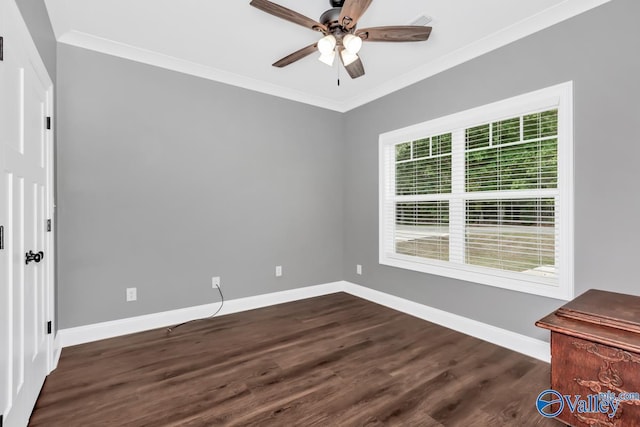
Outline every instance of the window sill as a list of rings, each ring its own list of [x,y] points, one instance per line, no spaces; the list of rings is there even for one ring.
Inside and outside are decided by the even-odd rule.
[[[567,301],[573,299],[573,287],[568,284],[572,282],[568,278],[560,276],[560,280],[538,276],[524,277],[522,273],[505,271],[441,261],[424,259],[398,254],[380,254],[379,264],[441,276],[490,286],[552,298]]]

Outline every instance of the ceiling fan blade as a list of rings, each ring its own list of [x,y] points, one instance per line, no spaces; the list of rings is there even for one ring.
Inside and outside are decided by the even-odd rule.
[[[350,77],[353,79],[359,78],[365,74],[364,68],[360,58],[348,65],[344,65],[344,61],[341,54],[337,56],[340,56],[341,61]]]
[[[340,17],[338,22],[342,24],[345,28],[350,29],[354,27],[357,23],[360,18],[371,4],[372,0],[345,0],[345,1],[342,7]]]
[[[317,51],[317,43],[313,43],[315,44],[310,45],[299,50],[283,58],[271,65],[277,67],[282,68],[307,56]]]
[[[287,8],[266,0],[252,0],[249,4],[265,12],[286,20],[311,29],[325,33],[327,32],[326,26],[314,20]]]
[[[355,34],[363,39],[363,41],[386,42],[407,42],[424,41],[429,38],[432,28],[425,26],[386,26],[384,27],[376,27],[361,29],[356,31]]]

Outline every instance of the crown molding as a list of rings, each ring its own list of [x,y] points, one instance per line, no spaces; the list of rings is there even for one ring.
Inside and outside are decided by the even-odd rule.
[[[371,90],[349,100],[342,105],[342,111],[349,111],[387,95],[480,56],[554,25],[601,5],[607,3],[612,0],[568,0],[509,26],[504,29],[478,40],[473,43],[432,61],[411,71],[401,75]]]
[[[218,69],[171,56],[78,31],[71,30],[58,35],[58,42],[107,54],[203,78],[290,100],[344,113],[475,58],[601,5],[612,0],[567,0],[559,4],[523,20],[442,57],[436,59],[407,73],[401,75],[359,95],[345,100],[334,100]],[[46,0],[48,6],[52,0]],[[48,7],[50,11],[56,8]]]
[[[335,111],[341,111],[341,105],[330,99],[313,95],[263,81],[207,66],[194,62],[100,37],[75,30],[71,30],[58,37],[58,42],[154,66],[246,89]]]

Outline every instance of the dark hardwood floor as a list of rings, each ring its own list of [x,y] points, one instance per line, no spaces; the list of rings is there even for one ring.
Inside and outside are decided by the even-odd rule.
[[[343,293],[330,295],[187,324],[168,335],[165,328],[64,349],[57,369],[48,377],[31,419],[30,426],[206,426],[224,425],[323,426],[558,426],[557,422],[540,417],[535,408],[535,398],[549,383],[549,365],[528,357]]]

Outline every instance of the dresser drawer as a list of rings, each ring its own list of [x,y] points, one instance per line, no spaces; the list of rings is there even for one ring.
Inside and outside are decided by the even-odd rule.
[[[584,401],[590,395],[611,392],[618,396],[621,392],[633,393],[640,392],[640,355],[612,347],[573,337],[552,331],[551,340],[552,363],[551,368],[551,384],[553,389],[564,395],[569,395],[574,399],[579,394]],[[613,418],[601,413],[585,413],[571,412],[569,405],[565,403],[563,411],[557,418],[567,424],[576,427],[640,427],[640,399],[620,402]]]

